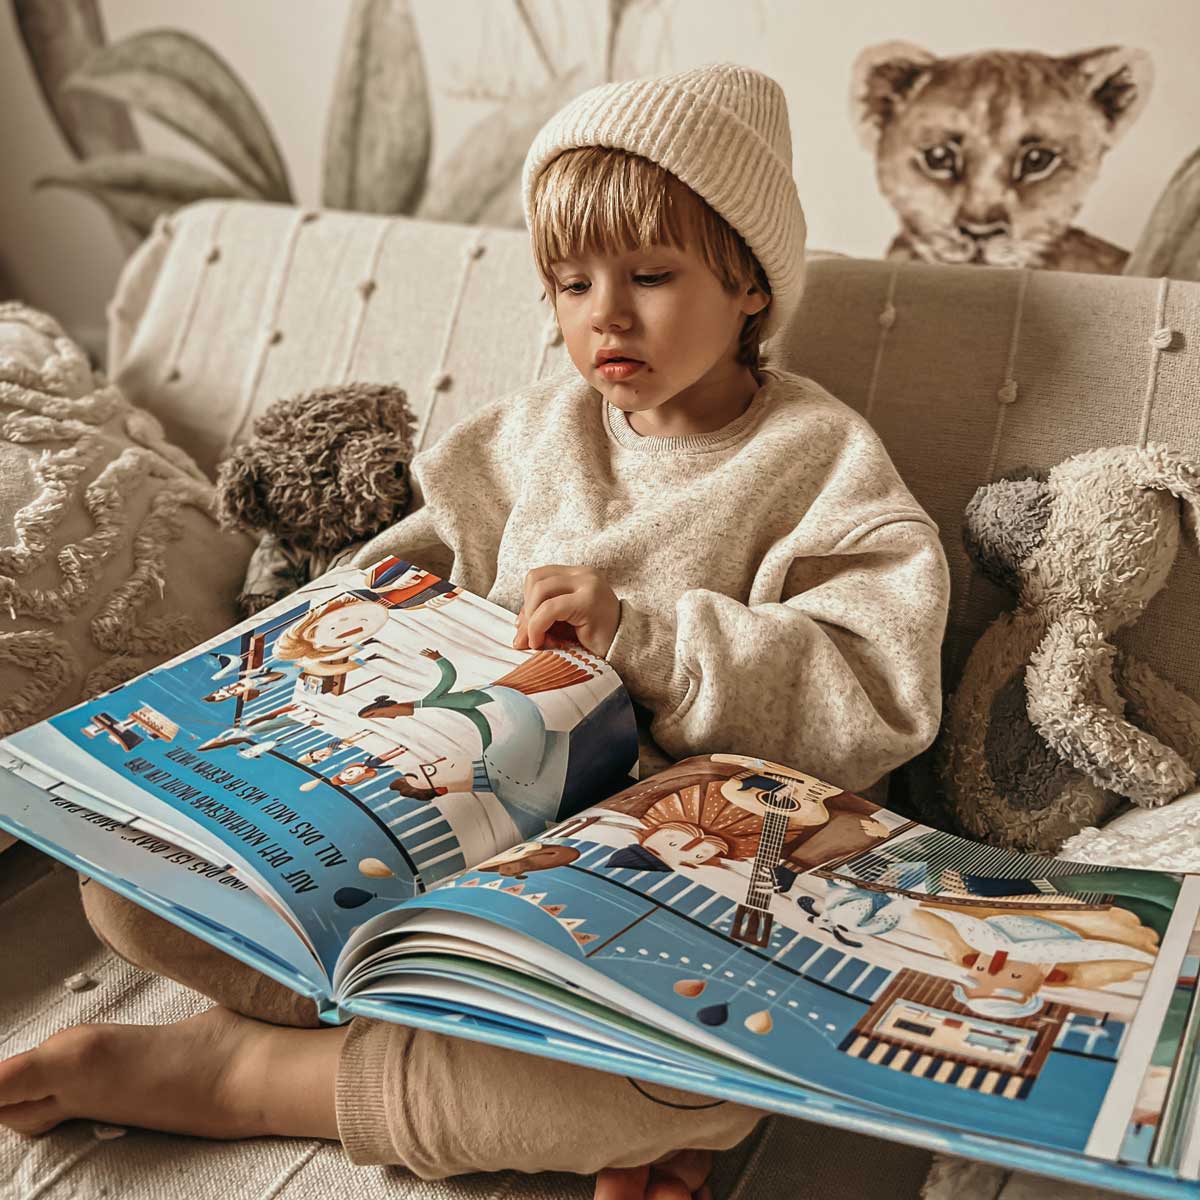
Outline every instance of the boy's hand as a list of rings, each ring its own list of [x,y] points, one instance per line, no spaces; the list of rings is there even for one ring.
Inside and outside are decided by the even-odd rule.
[[[597,1177],[593,1200],[713,1200],[707,1181],[712,1165],[712,1154],[708,1151],[685,1150],[673,1154],[654,1164],[637,1168],[602,1170]]]
[[[620,620],[620,601],[601,574],[589,567],[550,565],[530,570],[525,578],[523,607],[518,614],[518,626],[513,646],[520,649],[540,649],[544,644],[557,645],[574,639],[591,653],[603,657],[611,646]]]

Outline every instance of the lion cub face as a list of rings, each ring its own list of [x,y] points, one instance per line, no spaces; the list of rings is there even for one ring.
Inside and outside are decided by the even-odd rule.
[[[851,113],[862,143],[875,154],[879,187],[901,218],[902,230],[889,255],[945,263],[974,263],[1012,267],[1064,266],[1076,270],[1106,270],[1100,260],[1122,251],[1069,227],[1108,152],[1138,116],[1150,92],[1153,69],[1144,51],[1112,46],[1057,58],[1034,52],[986,52],[942,59],[907,42],[890,42],[864,50],[855,62],[851,90]]]

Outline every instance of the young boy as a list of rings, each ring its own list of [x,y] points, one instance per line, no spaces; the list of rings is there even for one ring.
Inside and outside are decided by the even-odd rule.
[[[802,292],[805,224],[792,176],[789,124],[781,88],[766,76],[736,65],[711,65],[679,74],[600,86],[573,100],[540,131],[527,156],[522,186],[537,262],[574,367],[482,407],[411,464],[419,508],[356,554],[360,565],[390,552],[520,613],[515,646],[531,649],[572,638],[613,664],[639,705],[642,776],[686,755],[729,750],[797,764],[849,790],[863,790],[931,742],[940,719],[939,650],[947,608],[947,570],[934,525],[908,492],[870,426],[811,380],[761,365],[759,341],[787,325]],[[169,1028],[98,1026],[69,1030],[0,1066],[0,1122],[33,1133],[75,1114],[223,1138],[268,1133],[341,1138],[356,1163],[403,1163],[427,1178],[485,1169],[601,1171],[597,1197],[702,1195],[710,1150],[735,1145],[762,1115],[743,1107],[387,1023],[355,1020],[348,1027],[295,1030],[251,1020],[313,1026],[312,1005],[92,883],[83,891],[90,920],[118,953],[200,989],[225,1005]]]

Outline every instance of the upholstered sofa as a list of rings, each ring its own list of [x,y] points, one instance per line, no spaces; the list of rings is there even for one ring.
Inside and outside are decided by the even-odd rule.
[[[419,420],[418,445],[427,446],[477,405],[568,364],[522,233],[271,205],[203,201],[162,220],[128,262],[110,306],[107,371],[128,399],[158,416],[168,435],[209,473],[270,401],[314,385],[355,379],[393,381],[406,388]],[[813,254],[802,309],[768,348],[769,360],[815,379],[872,421],[913,491],[940,526],[952,573],[953,595],[943,658],[946,687],[952,688],[972,643],[1009,599],[971,569],[959,536],[963,508],[976,487],[1018,466],[1046,467],[1080,450],[1108,444],[1165,442],[1200,458],[1200,285],[1162,280],[903,264]],[[335,1144],[269,1139],[229,1144],[130,1131],[121,1137],[78,1122],[33,1142],[0,1133],[0,1197],[21,1197],[300,1197],[337,1195],[480,1199],[591,1196],[589,1179],[508,1175],[425,1184],[398,1170],[354,1169]],[[171,1020],[205,1006],[197,995],[133,969],[98,946],[81,920],[69,871],[59,867],[39,876],[0,907],[0,1051],[12,1053],[77,1020]],[[717,1195],[757,1200],[809,1196],[916,1197],[930,1162],[925,1152],[774,1118],[717,1166]],[[1177,684],[1200,695],[1200,641],[1196,622],[1200,577],[1196,556],[1182,552],[1167,588],[1121,640]],[[893,800],[919,808],[930,796],[927,757],[892,778]],[[986,1196],[1015,1195],[1027,1184],[988,1174]],[[81,970],[98,985],[74,992],[62,980]]]

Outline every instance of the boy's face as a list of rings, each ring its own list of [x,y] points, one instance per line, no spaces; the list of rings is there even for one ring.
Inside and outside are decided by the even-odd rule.
[[[659,246],[612,255],[596,254],[551,263],[557,314],[569,355],[582,376],[613,405],[630,414],[635,431],[667,436],[718,428],[741,412],[729,412],[730,403],[740,402],[755,385],[752,373],[734,358],[744,319],[765,306],[767,297],[746,285],[730,296],[694,249]],[[634,369],[602,368],[599,351],[614,347],[641,364]]]

